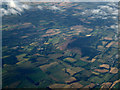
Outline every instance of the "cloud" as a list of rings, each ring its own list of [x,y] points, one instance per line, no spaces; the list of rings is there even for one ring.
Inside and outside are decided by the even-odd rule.
[[[27,9],[34,8],[32,6],[25,4],[21,2],[18,2],[22,0],[16,1],[18,0],[9,0],[11,1],[3,2],[2,3],[2,8],[0,9],[2,13],[2,16],[7,15],[15,14],[15,15],[19,14],[20,16],[23,11],[24,13],[24,10],[29,10]],[[52,6],[46,6],[44,7],[40,5],[34,7],[37,8],[41,10],[45,9],[46,8],[50,9],[51,10],[60,10],[60,8],[54,5]]]
[[[98,18],[105,19],[110,18],[116,19],[117,18],[118,14],[118,6],[117,8],[118,5],[117,4],[112,2],[113,3],[109,3],[105,5],[96,6],[98,7],[95,9],[88,9],[82,12],[82,15],[94,17],[92,18]],[[115,17],[116,17],[116,18],[115,18]]]
[[[108,4],[103,6],[103,5],[98,6],[97,9],[92,9],[84,10],[86,11],[82,12],[82,15],[86,15],[91,16],[92,15],[93,17],[93,14],[95,18],[98,17],[96,18],[101,18],[102,15],[104,19],[105,17],[103,16],[109,16],[114,15],[114,17],[118,15],[118,11],[117,6],[115,3],[108,3]],[[16,14],[20,14],[25,10],[27,10],[31,8],[32,7],[26,4],[24,4],[18,1],[23,1],[21,0],[16,1],[18,0],[10,0],[7,2],[3,2],[3,5],[2,6],[6,5],[6,6],[4,9],[3,7],[0,9],[2,12],[3,17],[5,15]],[[61,8],[54,5],[52,6],[47,6],[48,9],[55,10],[61,10]],[[35,7],[41,10],[42,10],[46,7],[43,7],[39,5],[40,6]],[[80,1],[82,0],[78,0],[76,1]]]
[[[17,1],[10,0],[9,2],[4,2],[3,1],[1,10],[2,12],[2,16],[6,15],[15,14],[21,14],[21,12],[23,12],[25,10],[31,9],[29,8],[31,7],[27,5],[19,2]]]
[[[56,6],[50,6],[49,9],[54,10],[60,10],[60,8]]]
[[[100,9],[96,9],[92,10],[92,13],[98,14],[100,11]]]
[[[40,6],[37,6],[38,9],[43,10],[43,7],[39,5]]]

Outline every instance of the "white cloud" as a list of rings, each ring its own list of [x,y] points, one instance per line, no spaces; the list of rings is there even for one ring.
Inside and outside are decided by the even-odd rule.
[[[111,25],[110,28],[115,29],[119,28],[118,27],[118,25]]]
[[[29,6],[25,4],[24,4],[21,6],[25,9],[30,9],[30,6]]]
[[[3,8],[3,7],[0,9],[2,12],[2,16],[12,14],[19,14],[25,10],[25,9],[29,9],[31,7],[25,4],[23,4],[17,1],[10,0],[9,2],[3,2],[2,6],[3,5],[4,6],[5,4],[6,6],[6,8]]]
[[[106,18],[106,17],[109,18],[113,18],[110,16],[113,16],[115,20],[115,17],[119,16],[118,15],[118,6],[117,8],[118,5],[117,4],[112,2],[113,3],[107,3],[109,4],[97,6],[97,9],[90,9],[86,10],[83,12],[82,13],[82,14],[87,16],[91,16],[95,18],[107,19]]]
[[[56,6],[50,6],[49,9],[54,10],[60,10],[60,8]]]
[[[1,8],[1,11],[3,15],[8,15],[8,11],[3,8]]]
[[[3,4],[3,6],[6,5],[6,7],[2,7],[0,10],[2,11],[2,16],[7,15],[16,14],[20,14],[21,16],[21,13],[25,10],[27,10],[31,8],[32,7],[28,5],[20,2],[18,2],[22,0],[17,1],[15,0],[9,0],[11,1],[3,2],[2,6]],[[45,8],[47,8],[53,10],[62,10],[60,8],[54,5],[55,6],[49,6],[43,7],[40,5],[34,7],[39,9],[42,10]]]
[[[92,13],[97,14],[100,12],[100,9],[96,9],[92,10]]]
[[[41,10],[43,9],[43,7],[39,5],[39,6],[36,7]]]

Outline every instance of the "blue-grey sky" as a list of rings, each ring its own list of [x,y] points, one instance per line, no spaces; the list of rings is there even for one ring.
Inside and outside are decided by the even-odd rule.
[[[28,2],[34,2],[38,1],[43,2],[119,2],[119,0],[1,0],[2,2],[11,1],[15,1]]]

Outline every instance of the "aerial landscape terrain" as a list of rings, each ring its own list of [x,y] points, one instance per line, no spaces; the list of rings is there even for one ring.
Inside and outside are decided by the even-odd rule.
[[[119,64],[118,59],[118,3],[112,2],[51,2],[7,2],[3,2],[1,10],[2,10],[2,78],[3,88],[102,88],[119,88],[120,80],[118,76],[120,67],[117,65]]]

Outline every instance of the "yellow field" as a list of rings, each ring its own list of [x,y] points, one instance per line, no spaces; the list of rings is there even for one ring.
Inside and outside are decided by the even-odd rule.
[[[108,37],[104,37],[105,40],[114,40],[112,38]]]
[[[112,83],[110,82],[105,82],[107,83],[103,83],[101,86],[101,89],[99,90],[102,90],[102,88],[109,88],[110,87]]]
[[[74,75],[74,74],[83,70],[84,70],[84,68],[78,67],[69,67],[71,68],[67,68],[66,70],[70,75]]]
[[[91,61],[86,60],[90,57],[84,57],[79,59],[86,62],[93,62],[97,59],[94,58],[93,57]]]
[[[76,60],[72,58],[66,58],[64,59],[71,62],[75,62]]]
[[[49,88],[61,88],[65,87],[66,84],[52,84],[54,85],[50,85]]]
[[[23,36],[20,38],[26,38],[30,36],[28,36]]]
[[[107,64],[103,64],[98,67],[103,67],[109,69],[109,65]]]
[[[96,72],[92,72],[93,74],[98,75],[100,74]]]
[[[11,55],[6,55],[8,56],[4,56],[2,57],[3,59],[9,57]]]
[[[76,78],[72,77],[71,77],[66,81],[64,82],[69,83],[76,80]]]
[[[110,42],[106,47],[109,48],[113,43],[114,45],[114,42]]]
[[[70,88],[80,88],[84,86],[77,82],[75,83],[70,84]]]
[[[84,87],[85,88],[92,88],[96,85],[93,83],[90,84]]]
[[[104,45],[108,43],[106,41],[102,41],[103,46]]]
[[[116,80],[112,85],[110,88],[112,88],[117,84],[115,83],[119,83],[120,82],[120,78],[119,80]]]
[[[22,58],[27,55],[26,54],[22,54],[17,56],[16,56],[18,60],[19,61],[25,60]]]
[[[49,86],[49,88],[80,88],[84,86],[82,85],[81,84],[76,82],[77,83],[67,84],[54,84]]]
[[[94,58],[89,62],[93,62],[97,59]]]
[[[40,66],[40,67],[43,71],[50,67],[54,65],[57,65],[58,63],[59,62],[55,62],[48,64]]]
[[[95,69],[95,71],[102,73],[108,72],[108,70],[106,69]]]
[[[111,67],[110,73],[116,74],[117,72],[118,74],[118,68],[114,67]]]

